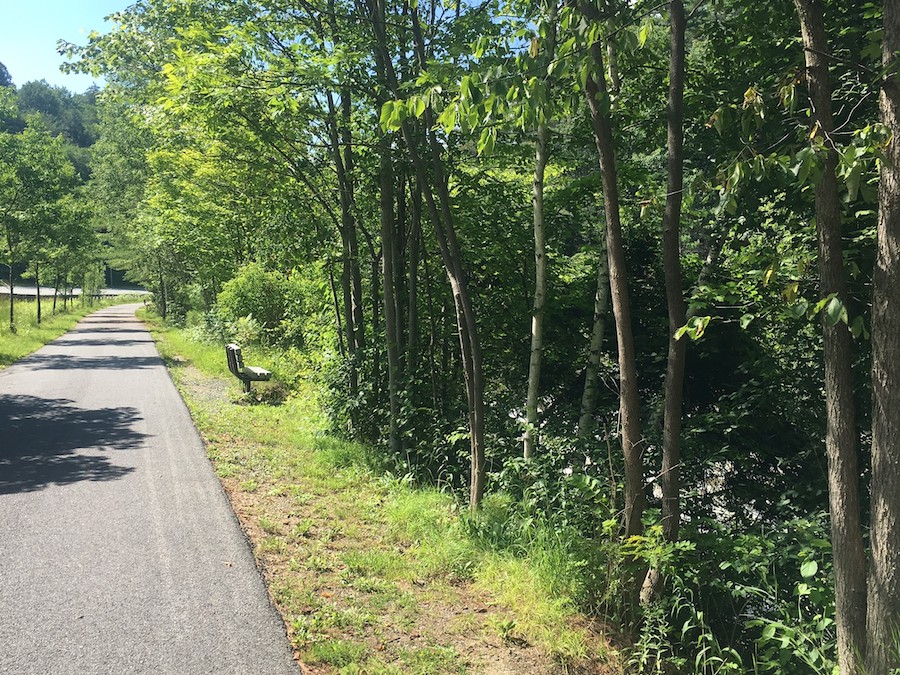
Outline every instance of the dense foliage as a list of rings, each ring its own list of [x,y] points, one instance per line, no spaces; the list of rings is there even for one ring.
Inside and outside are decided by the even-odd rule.
[[[199,311],[209,334],[258,341],[308,355],[297,360],[328,384],[331,422],[350,436],[378,445],[393,470],[467,494],[474,510],[487,498],[485,515],[471,524],[499,545],[525,551],[537,532],[554,532],[583,570],[583,609],[615,618],[632,629],[635,666],[647,671],[827,673],[838,664],[825,437],[823,329],[851,334],[860,467],[866,467],[871,445],[870,312],[879,206],[877,173],[893,131],[879,120],[878,91],[893,71],[882,69],[882,9],[870,2],[819,2],[831,51],[833,129],[818,120],[798,17],[791,4],[722,0],[682,8],[680,3],[447,3],[415,1],[141,0],[117,15],[115,32],[92,35],[87,46],[62,45],[79,68],[106,75],[90,189],[123,263],[153,291],[162,313],[177,321]],[[819,279],[818,185],[830,171],[835,174],[847,292],[829,292]],[[680,17],[686,28],[682,65],[675,44]]]

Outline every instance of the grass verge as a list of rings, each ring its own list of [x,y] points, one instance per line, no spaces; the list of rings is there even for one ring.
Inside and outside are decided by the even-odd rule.
[[[55,314],[51,313],[52,302],[42,301],[42,323],[37,325],[37,301],[16,300],[14,308],[15,330],[11,332],[8,319],[9,313],[9,301],[7,297],[0,298],[0,370],[26,355],[31,353],[70,330],[84,316],[105,307],[126,302],[134,302],[137,298],[124,296],[106,300],[96,301],[90,306],[75,305]]]
[[[206,442],[210,458],[251,541],[274,603],[281,612],[301,667],[308,673],[523,673],[618,673],[617,657],[604,638],[576,613],[555,576],[566,574],[563,566],[552,566],[552,544],[548,542],[542,561],[491,550],[471,530],[454,497],[436,490],[416,488],[405,481],[373,471],[372,449],[327,435],[313,386],[296,385],[286,399],[266,395],[277,383],[256,385],[256,398],[242,396],[237,382],[228,373],[222,347],[192,341],[186,332],[166,327],[152,317],[147,317],[158,344]],[[265,355],[249,353],[245,360],[268,366]],[[278,405],[257,403],[277,399]]]

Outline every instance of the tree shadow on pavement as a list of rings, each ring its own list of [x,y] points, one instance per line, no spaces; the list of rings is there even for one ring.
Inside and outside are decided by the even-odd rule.
[[[89,410],[76,407],[68,399],[48,399],[32,396],[0,395],[0,495],[40,490],[52,485],[65,485],[83,481],[104,481],[120,479],[132,472],[134,468],[113,464],[105,453],[110,451],[136,449],[143,445],[147,435],[134,430],[134,425],[142,419],[137,410],[129,407]]]
[[[154,367],[163,367],[164,363],[159,356],[108,356],[88,357],[66,354],[54,354],[36,353],[22,359],[19,363],[35,370],[68,370],[72,369],[95,370],[135,370]]]

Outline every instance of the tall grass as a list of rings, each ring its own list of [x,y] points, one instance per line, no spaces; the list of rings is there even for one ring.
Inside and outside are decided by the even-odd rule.
[[[11,330],[8,319],[9,313],[9,297],[0,297],[0,368],[4,368],[26,355],[31,353],[70,330],[84,316],[104,307],[135,301],[134,297],[123,296],[96,301],[91,305],[83,305],[76,301],[63,312],[58,302],[56,314],[52,313],[52,302],[42,300],[42,323],[37,325],[37,302],[32,300],[16,300],[14,310],[15,330]]]

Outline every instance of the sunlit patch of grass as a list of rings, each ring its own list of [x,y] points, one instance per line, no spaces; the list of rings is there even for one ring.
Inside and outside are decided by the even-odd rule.
[[[303,653],[304,660],[311,664],[328,664],[338,668],[346,667],[364,660],[368,651],[365,645],[343,639],[330,639],[319,642],[315,642],[311,644],[308,650]]]
[[[571,627],[574,611],[571,598],[552,594],[550,585],[528,560],[509,556],[494,555],[487,558],[477,572],[478,585],[495,596],[500,603],[513,609],[513,617],[496,619],[494,625],[500,638],[509,639],[514,637],[543,646],[556,656],[568,659],[584,659],[592,654],[583,630]]]
[[[451,647],[437,646],[428,646],[416,649],[407,649],[400,652],[399,659],[403,665],[402,672],[414,675],[461,674],[466,672],[465,666],[458,652]]]

